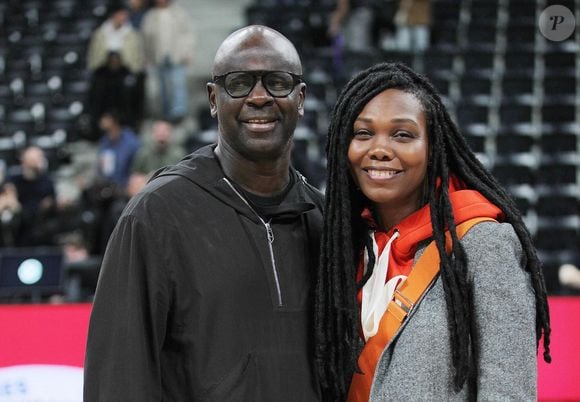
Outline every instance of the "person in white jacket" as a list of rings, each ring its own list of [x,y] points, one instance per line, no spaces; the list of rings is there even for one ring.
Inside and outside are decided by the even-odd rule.
[[[146,64],[156,70],[160,90],[162,118],[173,122],[177,122],[186,116],[189,107],[187,85],[187,70],[192,61],[194,52],[194,35],[191,28],[192,20],[186,9],[175,1],[171,0],[155,0],[155,6],[146,13],[142,25],[142,31],[144,39]]]

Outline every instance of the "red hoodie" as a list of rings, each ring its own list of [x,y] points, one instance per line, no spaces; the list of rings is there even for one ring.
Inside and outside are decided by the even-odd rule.
[[[378,228],[369,208],[364,209],[361,216],[368,224],[370,229],[374,230],[379,253],[378,258],[395,230],[399,230],[399,237],[392,242],[386,281],[397,275],[409,275],[419,243],[432,237],[432,229],[429,204],[428,204],[405,218],[387,232]],[[453,176],[449,181],[449,194],[456,225],[473,218],[480,217],[489,217],[501,221],[504,216],[502,211],[477,191],[465,189],[465,185],[457,178]],[[364,270],[364,260],[362,251],[357,273],[357,280],[361,281]],[[359,304],[362,299],[362,289],[358,295]]]

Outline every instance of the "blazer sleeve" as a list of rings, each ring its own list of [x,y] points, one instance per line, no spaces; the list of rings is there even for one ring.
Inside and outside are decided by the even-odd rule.
[[[155,236],[150,226],[138,221],[134,216],[123,216],[112,235],[102,265],[90,320],[85,363],[84,402],[125,401],[129,402],[160,401],[162,397],[161,393],[160,356],[167,324],[170,288],[168,278]]]
[[[522,247],[512,226],[506,223],[499,224],[487,222],[476,225],[465,235],[463,243],[468,256],[469,276],[473,310],[473,320],[472,332],[474,343],[474,357],[477,373],[477,400],[485,401],[494,400],[536,400],[537,374],[535,324],[535,300],[530,275],[523,269]]]

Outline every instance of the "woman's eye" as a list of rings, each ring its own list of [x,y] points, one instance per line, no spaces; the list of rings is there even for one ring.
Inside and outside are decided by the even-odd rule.
[[[396,137],[403,138],[414,138],[414,135],[406,131],[397,131],[394,136]]]
[[[364,130],[354,131],[354,137],[367,137],[371,136],[371,133],[368,131]]]

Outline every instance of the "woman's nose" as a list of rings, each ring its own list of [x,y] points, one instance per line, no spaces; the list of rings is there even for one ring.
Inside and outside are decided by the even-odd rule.
[[[376,136],[371,146],[369,153],[369,157],[374,160],[391,160],[394,155],[392,148],[388,143],[388,139],[377,138],[380,136]]]

